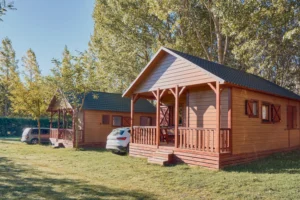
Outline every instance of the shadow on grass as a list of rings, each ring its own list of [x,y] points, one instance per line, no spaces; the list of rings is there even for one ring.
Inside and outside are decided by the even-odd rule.
[[[14,163],[14,162],[6,158],[0,158],[0,197],[6,199],[12,198],[19,199],[62,199],[66,200],[71,199],[156,199],[155,195],[147,193],[143,191],[127,191],[120,189],[115,189],[99,185],[92,185],[82,180],[60,178],[58,174],[43,173],[34,169]]]
[[[0,142],[1,140],[4,141],[10,141],[21,142],[21,138],[19,137],[0,137]]]
[[[300,149],[295,151],[283,153],[277,153],[268,157],[261,159],[258,160],[248,164],[241,165],[229,167],[223,169],[224,171],[233,172],[240,172],[261,173],[281,173],[296,174],[300,174]]]

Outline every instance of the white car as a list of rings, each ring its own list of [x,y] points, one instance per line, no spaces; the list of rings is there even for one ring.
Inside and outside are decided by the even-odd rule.
[[[122,127],[124,128],[119,128],[115,129],[108,135],[106,144],[106,148],[107,150],[111,150],[114,152],[120,153],[124,153],[128,152],[129,148],[130,136],[130,128],[126,127]]]

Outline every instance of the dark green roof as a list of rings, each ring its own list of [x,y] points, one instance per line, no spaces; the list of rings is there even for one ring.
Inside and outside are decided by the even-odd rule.
[[[91,92],[86,95],[83,107],[84,110],[100,110],[105,111],[126,112],[130,112],[131,110],[131,99],[126,97],[122,97],[122,94],[113,93],[99,92]],[[157,112],[155,106],[145,99],[139,99],[135,104],[134,109],[135,107],[135,112],[153,113]],[[98,98],[93,98],[96,96]]]
[[[300,100],[300,96],[286,89],[258,76],[239,70],[230,67],[206,60],[197,57],[184,53],[172,49],[168,49],[171,51],[189,61],[209,72],[229,83],[265,92],[277,95],[294,99]]]

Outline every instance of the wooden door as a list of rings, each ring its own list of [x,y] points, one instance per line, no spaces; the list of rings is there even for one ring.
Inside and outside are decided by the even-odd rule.
[[[160,125],[163,126],[172,126],[173,124],[173,106],[161,106],[160,109]]]

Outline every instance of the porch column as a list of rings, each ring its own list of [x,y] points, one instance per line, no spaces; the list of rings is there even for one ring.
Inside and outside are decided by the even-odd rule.
[[[175,139],[175,148],[179,147],[178,146],[178,129],[179,119],[178,121],[179,117],[179,90],[178,85],[176,85],[175,90],[175,128],[174,132],[175,136],[174,141]]]
[[[50,120],[50,131],[52,128],[52,121],[53,113],[51,109]]]
[[[130,119],[131,133],[130,141],[131,143],[134,142],[133,138],[135,133],[134,132],[134,127],[133,129],[134,123],[134,106],[135,102],[141,97],[137,94],[133,94],[131,98],[131,115]]]
[[[67,111],[63,110],[63,129],[65,129],[65,118],[66,112]]]
[[[133,128],[134,124],[134,95],[132,95],[131,100],[131,118],[130,116],[131,120],[130,122],[131,130],[131,135],[130,140],[131,144],[133,142],[134,132]]]
[[[58,111],[58,122],[57,129],[61,128],[60,127],[60,108]]]
[[[156,94],[156,102],[157,100],[156,105],[156,131],[157,136],[156,140],[157,138],[156,144],[157,142],[157,147],[159,146],[160,140],[160,90],[158,87]]]
[[[216,83],[216,139],[217,141],[216,145],[217,153],[220,153],[220,85],[218,81]]]

